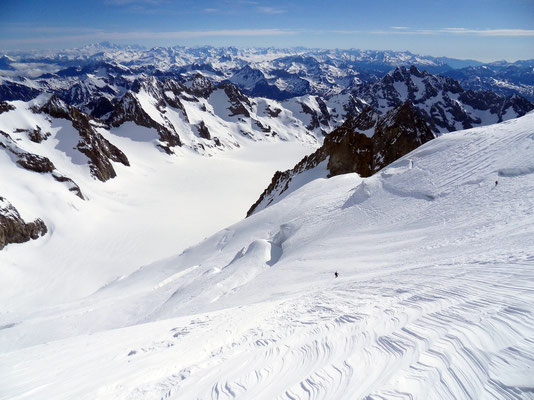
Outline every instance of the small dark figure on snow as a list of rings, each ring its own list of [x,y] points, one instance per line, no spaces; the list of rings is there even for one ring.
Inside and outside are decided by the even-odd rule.
[[[339,275],[337,271],[334,273],[336,279]]]
[[[495,184],[496,187],[498,185],[498,181],[496,179]]]

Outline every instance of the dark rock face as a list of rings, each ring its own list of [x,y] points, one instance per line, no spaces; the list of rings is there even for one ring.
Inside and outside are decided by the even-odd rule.
[[[44,112],[55,118],[65,119],[69,119],[69,107],[60,99],[54,94],[50,98],[38,111]]]
[[[38,90],[25,85],[20,84],[15,82],[7,81],[0,84],[0,101],[8,101],[17,100],[28,101],[38,96],[41,92]]]
[[[309,114],[311,118],[311,121],[306,128],[309,130],[313,130],[322,126],[329,128],[330,114],[328,110],[327,106],[324,101],[320,97],[316,97],[317,104],[319,105],[319,109],[317,112],[304,103],[302,102],[299,103],[302,109],[303,113]]]
[[[205,98],[209,97],[215,88],[213,83],[209,79],[204,76],[200,74],[196,74],[192,79],[186,82],[187,92],[193,96]]]
[[[16,132],[26,132],[30,140],[35,143],[41,143],[51,136],[51,132],[43,132],[41,128],[37,125],[35,129],[27,129],[29,130],[21,129],[17,129]]]
[[[4,112],[5,112],[16,109],[15,108],[15,107],[6,102],[2,101],[1,103],[0,101],[0,114]]]
[[[171,147],[181,146],[181,142],[177,133],[155,121],[145,112],[132,92],[127,92],[117,104],[107,120],[110,125],[114,127],[118,127],[125,122],[130,121],[134,122],[135,124],[149,128],[153,128],[157,130],[162,143],[161,147],[168,153],[172,153]]]
[[[48,230],[42,219],[37,219],[33,222],[27,223],[22,219],[14,206],[4,198],[0,196],[0,250],[10,243],[23,243],[28,241],[31,239],[36,239],[46,234]]]
[[[328,177],[355,172],[364,177],[369,177],[394,161],[435,137],[416,108],[409,101],[380,117],[374,108],[369,107],[356,118],[352,118],[326,136],[323,145],[311,155],[304,157],[293,169],[282,172],[276,172],[269,186],[247,213],[247,217],[254,213],[259,207],[265,208],[288,189],[293,178],[303,172],[314,168],[327,159]],[[358,131],[375,129],[371,137]]]
[[[231,113],[230,116],[242,115],[246,117],[250,117],[249,109],[252,105],[249,99],[243,94],[241,90],[234,85],[229,82],[222,82],[218,87],[219,89],[223,89],[225,93],[228,97],[231,104],[229,108],[228,108]]]
[[[70,115],[73,126],[79,132],[81,139],[76,148],[91,160],[90,167],[93,176],[100,180],[103,181],[116,177],[116,173],[110,161],[119,162],[126,166],[130,165],[128,160],[125,154],[101,135],[97,133],[90,123],[90,117],[72,107]]]
[[[423,119],[419,112],[410,102],[407,102],[396,109],[377,119],[373,138],[373,152],[372,173],[376,172],[425,143],[435,138],[435,136]]]
[[[19,147],[13,139],[6,133],[0,130],[0,148],[3,148],[10,152],[15,159],[16,163],[25,169],[40,173],[51,173],[55,168],[52,162],[48,158],[27,152]]]
[[[80,152],[84,154],[89,158],[91,174],[99,180],[104,181],[115,177],[116,173],[110,161],[119,162],[126,166],[130,165],[126,155],[97,132],[91,123],[92,118],[74,107],[66,106],[63,102],[53,95],[39,110],[53,116],[51,117],[66,119],[72,122],[73,127],[77,130],[80,136],[80,140],[76,147]]]
[[[55,168],[52,162],[48,158],[40,156],[35,154],[29,153],[20,153],[17,162],[20,165],[25,169],[40,173],[48,173],[52,172]]]
[[[97,118],[101,118],[106,115],[113,111],[114,107],[113,103],[105,97],[98,97],[100,98],[88,102],[86,107],[89,111],[91,115]]]
[[[67,186],[68,190],[72,192],[77,195],[80,199],[85,200],[85,198],[81,191],[80,187],[71,179],[58,173],[59,172],[55,171],[52,174],[53,178],[57,181],[63,183]]]
[[[200,123],[196,125],[197,131],[199,136],[205,139],[211,140],[211,136],[209,130],[205,124],[204,121],[201,121]]]

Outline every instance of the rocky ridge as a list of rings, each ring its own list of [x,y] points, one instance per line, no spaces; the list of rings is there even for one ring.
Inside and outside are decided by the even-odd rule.
[[[344,124],[327,135],[322,146],[316,151],[299,162],[293,169],[282,172],[277,170],[270,184],[247,212],[247,217],[277,201],[285,193],[290,189],[294,190],[307,182],[294,183],[303,173],[319,167],[321,163],[326,162],[325,178],[347,173],[357,173],[363,177],[369,177],[394,161],[435,137],[416,107],[408,101],[381,116],[375,109],[369,107],[356,118],[349,118]]]

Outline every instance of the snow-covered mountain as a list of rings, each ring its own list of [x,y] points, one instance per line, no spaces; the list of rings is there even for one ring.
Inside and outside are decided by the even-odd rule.
[[[99,398],[162,399],[299,399],[422,398],[427,399],[530,398],[531,389],[533,321],[534,187],[533,137],[534,113],[502,123],[443,135],[431,140],[367,179],[352,173],[313,180],[269,207],[217,233],[181,253],[116,277],[87,297],[49,307],[35,307],[0,313],[0,386],[6,399],[27,396],[38,399]],[[4,267],[1,272],[12,287],[33,288],[24,272],[38,273],[47,258],[36,258],[33,267],[15,273]],[[57,272],[62,284],[86,293],[88,282],[81,274],[69,275],[67,268]],[[129,148],[131,166],[148,148],[132,142]],[[113,248],[117,245],[115,232],[101,230],[98,235]],[[42,273],[40,283],[53,284],[56,274]],[[114,193],[122,173],[106,183]],[[89,229],[74,219],[71,233]],[[83,211],[89,202],[73,197]],[[63,257],[80,249],[64,247]],[[9,192],[20,195],[24,189],[12,187]],[[58,225],[55,236],[66,234]],[[48,194],[43,193],[43,202],[49,203]],[[6,254],[16,257],[11,246]]]
[[[376,108],[377,112],[384,113],[405,102],[409,101],[418,108],[433,131],[437,134],[470,128],[476,126],[491,124],[518,117],[533,109],[533,104],[524,98],[517,95],[505,96],[489,91],[482,91],[464,90],[458,82],[450,78],[419,71],[416,66],[408,67],[399,67],[390,72],[377,82],[362,86],[356,90],[353,96],[361,99]]]
[[[488,90],[505,95],[518,94],[534,102],[534,60],[522,60],[513,63],[509,63],[504,61],[477,66],[470,66],[463,68],[444,72],[443,74],[459,81],[464,88],[476,90]]]
[[[302,159],[293,169],[282,172],[276,172],[270,184],[252,207],[248,211],[247,216],[279,201],[284,197],[314,179],[331,177],[348,173],[356,173],[362,177],[369,177],[406,154],[436,137],[433,133],[418,110],[410,101],[406,102],[382,115],[369,106],[355,118],[349,118],[341,127],[337,128],[325,137],[324,143],[318,150]]]
[[[171,156],[193,152],[209,156],[256,143],[291,143],[318,148],[327,134],[349,120],[359,120],[357,130],[368,134],[382,118],[408,102],[424,120],[434,135],[475,126],[481,126],[518,117],[533,109],[534,105],[518,95],[505,96],[494,93],[465,90],[454,79],[421,71],[414,65],[397,67],[379,78],[379,74],[394,65],[412,63],[434,70],[444,62],[407,53],[302,49],[166,48],[144,49],[103,44],[65,52],[4,57],[2,62],[13,70],[1,72],[0,82],[0,120],[2,149],[16,166],[36,173],[47,174],[83,200],[86,196],[79,172],[104,182],[117,177],[117,165],[131,167],[130,154],[119,145],[120,137],[147,143]],[[357,162],[343,172],[359,172],[363,177],[378,170],[427,140],[408,140],[408,146],[389,134],[370,135],[376,143],[361,145],[372,153],[369,162]],[[36,77],[24,76],[25,65],[47,64],[49,71]],[[272,183],[286,188],[286,183]]]
[[[217,82],[230,79],[249,95],[281,100],[306,94],[325,96],[338,93],[362,83],[374,81],[397,66],[415,66],[433,73],[441,73],[462,67],[477,66],[482,64],[472,60],[459,60],[442,57],[421,56],[407,52],[381,51],[349,49],[343,50],[307,49],[303,48],[281,49],[272,48],[198,47],[159,47],[144,49],[137,46],[119,46],[108,43],[103,43],[62,51],[20,52],[11,53],[4,63],[0,65],[0,75],[12,77],[23,76],[38,77],[40,70],[43,77],[50,78],[55,74],[70,74],[83,71],[85,67],[114,64],[151,75],[165,75],[169,76],[202,74]],[[0,92],[0,100],[17,100],[21,98],[8,98]]]
[[[439,73],[478,63],[419,56],[410,53],[348,50],[123,47],[105,43],[62,52],[11,54],[0,59],[0,333],[0,398],[277,399],[422,398],[426,399],[527,398],[531,392],[533,324],[532,268],[534,261],[533,104],[516,93],[476,92]],[[267,186],[245,220],[245,212]]]

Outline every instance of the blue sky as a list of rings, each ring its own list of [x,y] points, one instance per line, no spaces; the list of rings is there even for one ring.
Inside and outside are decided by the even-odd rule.
[[[122,44],[139,44],[147,46],[198,45],[233,46],[252,46],[346,48],[408,50],[418,54],[478,59],[484,61],[534,58],[534,0],[428,0],[424,1],[358,0],[298,0],[294,1],[202,0],[83,0],[0,0],[0,50],[61,48],[76,47],[95,42],[106,41]]]

